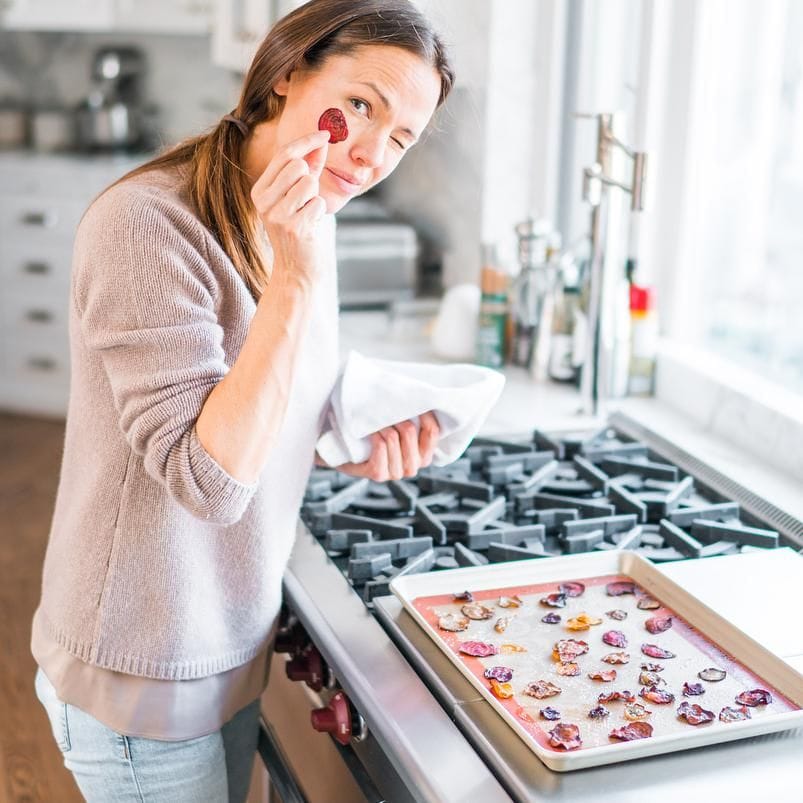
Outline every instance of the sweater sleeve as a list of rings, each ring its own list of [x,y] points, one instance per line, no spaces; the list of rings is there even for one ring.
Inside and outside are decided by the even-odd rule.
[[[223,332],[214,309],[217,284],[207,259],[205,229],[189,211],[166,199],[122,184],[110,190],[93,204],[82,222],[76,239],[73,293],[86,348],[100,355],[109,381],[121,429],[134,452],[142,456],[145,469],[182,506],[201,520],[227,525],[240,520],[258,484],[244,484],[230,475],[207,453],[196,435],[195,424],[208,395],[228,371],[223,350]]]

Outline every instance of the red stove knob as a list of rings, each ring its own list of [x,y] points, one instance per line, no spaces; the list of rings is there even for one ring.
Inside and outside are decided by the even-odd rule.
[[[325,667],[322,657],[315,647],[310,646],[302,653],[297,655],[287,662],[285,668],[287,677],[293,681],[304,681],[312,690],[319,691],[323,688],[325,679]]]
[[[297,624],[286,631],[277,633],[274,643],[274,648],[275,652],[293,654],[302,652],[309,643],[309,638],[301,625]]]
[[[352,735],[352,717],[349,703],[342,691],[338,691],[331,699],[326,707],[311,710],[311,725],[317,732],[329,733],[344,746],[348,744]]]

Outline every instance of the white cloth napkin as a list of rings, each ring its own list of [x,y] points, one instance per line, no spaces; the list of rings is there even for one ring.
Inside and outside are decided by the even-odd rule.
[[[501,394],[505,380],[502,374],[492,369],[469,364],[428,364],[368,358],[352,349],[349,353],[331,395],[325,431],[317,442],[317,452],[328,465],[335,466],[348,462],[363,462],[369,458],[371,449],[370,435],[383,428],[410,419],[418,426],[418,415],[432,410],[442,431],[433,457],[433,464],[440,466],[450,463],[461,455],[479,429]]]

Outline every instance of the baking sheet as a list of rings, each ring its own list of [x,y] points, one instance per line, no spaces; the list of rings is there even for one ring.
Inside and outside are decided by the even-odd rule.
[[[547,766],[560,772],[726,741],[797,726],[803,722],[803,677],[666,577],[650,563],[634,553],[617,551],[501,564],[404,577],[391,582],[391,590],[448,657]],[[603,720],[589,720],[587,713],[602,692],[626,689],[637,694],[641,661],[664,665],[665,688],[676,696],[670,705],[657,705],[637,697],[653,713],[648,720],[655,731],[649,739],[618,743],[607,738],[611,729],[626,725],[621,701],[604,705],[612,713]],[[738,707],[734,695],[752,688],[766,688],[774,695],[772,705],[751,709],[752,719],[733,723],[714,722],[694,727],[677,718],[676,709],[685,699],[717,714],[724,705]],[[436,627],[439,614],[459,610],[462,603],[453,601],[452,594],[469,589],[476,600],[496,609],[490,620],[473,621],[467,631],[451,634]],[[548,733],[556,723],[540,719],[539,710],[548,705],[561,711],[560,721],[579,725],[584,747],[570,752],[549,746]],[[559,677],[551,653],[553,644],[564,637],[587,641],[590,651],[577,660],[582,673],[575,677]],[[604,586],[615,579],[631,579],[664,606],[657,610],[639,611],[634,596],[609,597]],[[474,658],[458,653],[459,642],[469,640],[526,644],[529,651]],[[494,664],[513,668],[514,698],[502,701],[493,695],[482,672]],[[566,608],[550,609],[537,601],[566,580],[579,580],[587,586],[583,596],[568,599]],[[606,630],[621,630],[628,638],[629,664],[615,666],[600,662],[601,656],[620,649],[603,644],[601,637]],[[563,690],[560,695],[540,700],[519,693],[528,682],[542,679],[554,682]],[[565,621],[583,611],[602,619],[603,623],[577,633],[566,630]],[[653,636],[644,629],[644,620],[655,615],[673,615],[673,628]],[[640,653],[641,643],[655,643],[677,654],[675,659],[653,659]],[[701,681],[696,672],[711,665],[726,669],[728,676],[720,684]],[[496,608],[498,596],[518,594],[525,603],[518,609]],[[588,679],[588,671],[617,669],[617,680],[607,683]],[[702,683],[707,692],[699,697],[682,696],[683,681]],[[543,625],[540,617],[553,610],[562,616],[561,624]],[[511,622],[502,635],[492,629],[498,616],[510,616]],[[611,620],[605,613],[617,607],[629,613],[624,621]]]

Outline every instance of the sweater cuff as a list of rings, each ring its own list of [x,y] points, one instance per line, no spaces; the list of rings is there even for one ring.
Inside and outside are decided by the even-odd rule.
[[[258,481],[247,485],[233,477],[208,453],[199,440],[195,427],[190,432],[189,449],[189,456],[192,473],[196,483],[202,503],[199,512],[201,518],[210,519],[223,524],[232,524],[240,519],[258,486]]]

